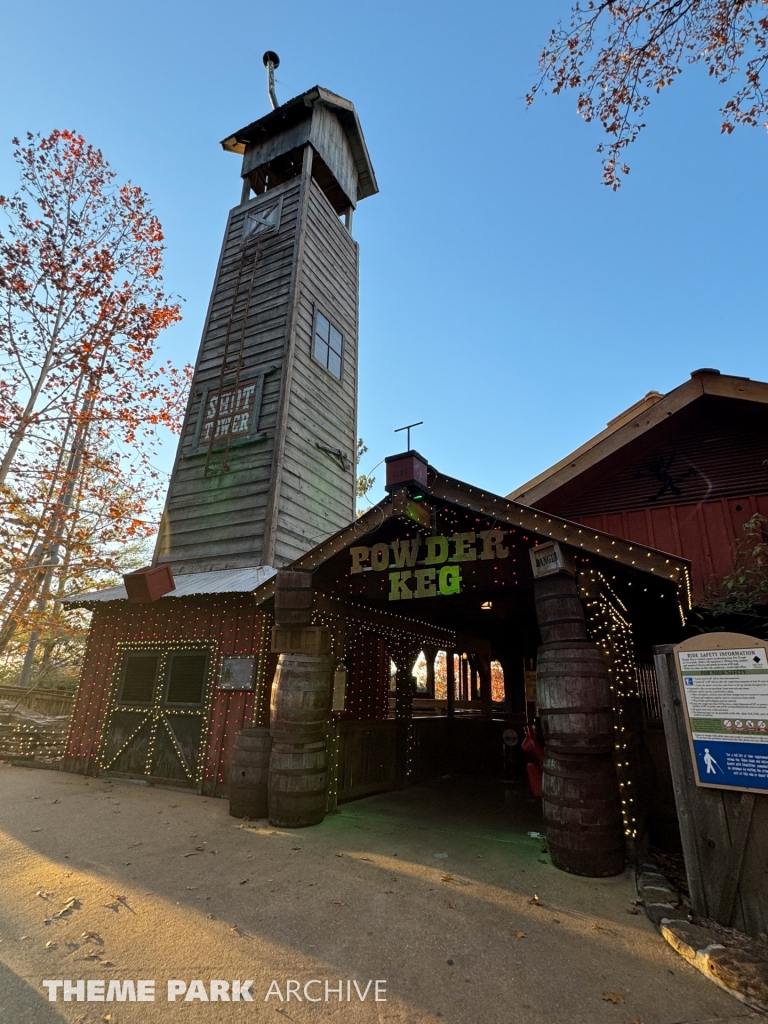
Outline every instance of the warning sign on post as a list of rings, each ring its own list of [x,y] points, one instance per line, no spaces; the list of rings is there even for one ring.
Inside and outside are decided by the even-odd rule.
[[[765,647],[759,646],[726,648],[716,633],[681,644],[677,650],[679,674],[697,785],[763,792],[768,791],[768,661]],[[713,643],[711,649],[701,649],[708,639]]]

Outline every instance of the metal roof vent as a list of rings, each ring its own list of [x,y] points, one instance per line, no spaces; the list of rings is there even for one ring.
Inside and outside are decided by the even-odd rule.
[[[279,105],[276,95],[275,88],[275,80],[274,75],[275,69],[279,67],[280,62],[279,57],[274,51],[266,51],[263,56],[263,64],[267,70],[268,80],[268,91],[272,108],[277,109]]]

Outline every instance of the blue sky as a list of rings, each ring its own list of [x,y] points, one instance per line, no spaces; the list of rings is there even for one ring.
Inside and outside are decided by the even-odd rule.
[[[166,283],[185,298],[184,321],[162,339],[162,356],[194,361],[227,211],[240,198],[239,159],[220,150],[219,140],[269,110],[261,56],[267,47],[281,54],[277,95],[284,100],[319,82],[356,102],[381,190],[357,209],[354,232],[361,246],[360,433],[370,448],[363,471],[402,447],[394,427],[424,419],[412,442],[440,470],[503,494],[568,453],[650,389],[669,391],[701,365],[766,380],[765,248],[768,139],[761,128],[720,136],[718,107],[728,94],[693,68],[652,104],[645,133],[630,152],[631,174],[617,195],[601,185],[597,131],[575,115],[575,95],[540,99],[528,110],[524,102],[547,31],[571,8],[568,0],[485,2],[281,2],[136,0],[129,3],[42,0],[4,7],[0,77],[0,192],[15,187],[10,138],[24,132],[73,127],[101,148],[121,179],[132,179],[149,193],[167,235]]]

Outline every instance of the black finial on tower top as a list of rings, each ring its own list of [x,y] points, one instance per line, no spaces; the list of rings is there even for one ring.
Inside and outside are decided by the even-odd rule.
[[[278,108],[279,104],[276,96],[274,78],[274,72],[280,63],[279,56],[273,51],[266,51],[263,56],[263,62],[268,74],[268,91],[273,110]]]

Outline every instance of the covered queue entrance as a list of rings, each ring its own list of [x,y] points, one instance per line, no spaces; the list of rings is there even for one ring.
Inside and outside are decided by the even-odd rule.
[[[543,778],[544,813],[554,863],[581,874],[611,874],[623,868],[625,843],[641,833],[645,799],[642,759],[635,754],[642,730],[637,667],[650,660],[652,645],[679,636],[688,599],[688,565],[681,559],[596,532],[482,491],[438,473],[413,451],[387,461],[388,498],[255,591],[258,603],[275,608],[274,652],[281,655],[272,692],[272,734],[285,746],[295,728],[294,765],[301,766],[302,728],[296,707],[314,703],[327,717],[327,791],[314,797],[331,810],[338,803],[452,774],[528,782],[535,793]],[[332,674],[329,703],[290,693],[303,660],[315,658]],[[521,742],[526,733],[545,749],[544,759],[529,739],[527,754]]]

